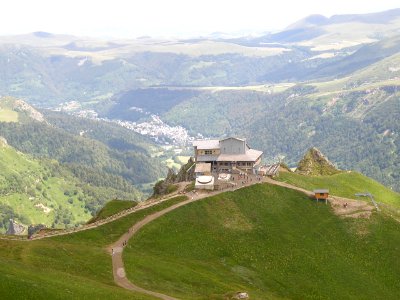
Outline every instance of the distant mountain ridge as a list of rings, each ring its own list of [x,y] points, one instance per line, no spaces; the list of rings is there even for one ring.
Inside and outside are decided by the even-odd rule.
[[[372,63],[390,54],[387,49],[376,49],[374,59],[364,59],[365,52],[355,53],[365,46],[387,39],[399,34],[400,22],[400,8],[388,11],[370,14],[350,15],[336,15],[329,18],[319,15],[313,15],[295,23],[281,31],[268,33],[258,36],[229,37],[219,33],[206,37],[167,40],[150,38],[144,38],[120,40],[106,40],[40,32],[21,35],[0,37],[0,69],[5,71],[0,74],[0,94],[19,97],[42,107],[51,107],[75,98],[79,102],[102,102],[128,90],[153,86],[240,86],[244,85],[319,79],[321,76],[333,78],[343,75]],[[379,26],[370,26],[379,22]]]
[[[40,31],[36,31],[38,32],[33,32],[32,34],[37,37],[42,38],[50,38],[54,37],[54,34],[48,32]]]
[[[381,12],[364,14],[354,14],[334,15],[329,18],[318,14],[311,15],[292,24],[282,30],[251,39],[237,39],[236,42],[256,46],[258,46],[269,43],[298,44],[309,46],[313,40],[316,40],[315,45],[322,42],[326,43],[324,47],[336,48],[335,43],[344,42],[342,40],[353,39],[354,45],[368,43],[399,33],[397,29],[400,22],[400,8]],[[381,27],[370,29],[373,24]]]
[[[400,18],[400,8],[374,13],[360,14],[351,14],[335,15],[328,17],[321,15],[317,14],[311,15],[292,24],[285,28],[285,30],[291,30],[293,29],[311,26],[317,26],[337,24],[341,23],[358,22],[372,24],[386,24],[397,18]]]

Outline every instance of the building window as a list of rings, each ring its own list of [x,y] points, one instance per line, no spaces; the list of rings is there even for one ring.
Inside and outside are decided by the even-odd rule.
[[[211,155],[212,154],[212,150],[205,150],[205,155]]]

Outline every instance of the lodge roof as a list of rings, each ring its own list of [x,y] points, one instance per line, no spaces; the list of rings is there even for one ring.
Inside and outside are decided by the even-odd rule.
[[[230,139],[232,139],[244,142],[247,140],[243,139],[234,137],[228,137],[223,139],[219,140],[221,141],[224,141]]]
[[[217,161],[256,161],[263,153],[263,152],[258,150],[252,149],[247,149],[245,154],[221,154],[217,157]]]
[[[248,146],[245,139],[242,139],[233,137],[229,137],[221,140],[197,140],[193,142],[193,146],[200,150],[205,150],[220,149],[221,145],[221,142],[226,140],[231,139],[237,140],[245,143],[244,153],[233,153],[231,154],[227,153],[223,153],[216,155],[212,155],[208,154],[204,155],[197,155],[197,162],[204,162],[211,161],[224,162],[241,161],[254,162],[258,160],[263,153],[263,152],[258,150],[252,149]]]
[[[252,149],[248,149],[245,154],[230,154],[208,155],[200,155],[197,157],[197,161],[200,162],[214,161],[221,162],[244,161],[253,162],[257,160],[263,153],[262,151]]]
[[[329,194],[329,190],[327,189],[317,189],[313,191],[316,195],[317,193],[320,194],[327,194],[325,193]]]
[[[200,150],[213,149],[219,149],[220,147],[219,142],[221,141],[217,140],[197,140],[193,142],[193,146]]]

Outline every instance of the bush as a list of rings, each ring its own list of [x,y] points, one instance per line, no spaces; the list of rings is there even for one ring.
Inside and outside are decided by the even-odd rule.
[[[167,194],[173,193],[173,192],[177,191],[178,187],[177,185],[171,184],[167,187]]]
[[[185,186],[184,191],[187,192],[193,191],[195,188],[195,181],[192,181],[191,183]]]

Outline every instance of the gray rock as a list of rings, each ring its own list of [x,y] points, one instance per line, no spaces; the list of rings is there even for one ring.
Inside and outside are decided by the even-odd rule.
[[[10,219],[9,227],[8,228],[6,232],[7,235],[21,235],[25,233],[26,227],[23,225],[18,223],[12,219]]]

